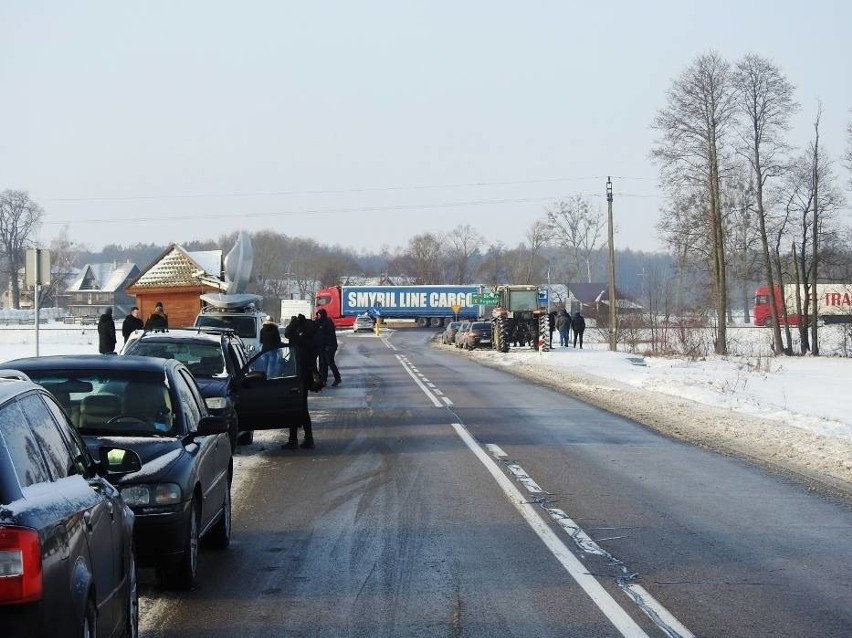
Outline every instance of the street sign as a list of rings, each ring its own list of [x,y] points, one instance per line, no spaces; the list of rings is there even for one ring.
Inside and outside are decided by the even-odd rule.
[[[472,301],[474,304],[487,305],[499,305],[499,296],[494,293],[484,293],[478,294],[474,293],[472,296]]]
[[[450,307],[453,313],[456,314],[460,311],[462,305],[458,304],[452,304]]]
[[[548,305],[549,292],[547,288],[538,288],[538,306],[544,306]]]

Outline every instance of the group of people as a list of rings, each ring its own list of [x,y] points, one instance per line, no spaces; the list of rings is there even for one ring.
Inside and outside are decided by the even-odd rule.
[[[164,311],[163,303],[158,302],[148,320],[144,322],[139,317],[140,310],[137,306],[133,307],[122,323],[122,333],[125,343],[133,332],[138,329],[153,330],[168,330],[168,317]],[[115,322],[112,307],[107,307],[104,313],[100,315],[97,326],[99,339],[99,353],[104,354],[114,354],[117,342]]]
[[[583,336],[585,329],[585,320],[580,311],[576,311],[573,316],[564,308],[559,311],[553,311],[549,313],[549,317],[550,347],[553,347],[553,332],[558,330],[560,343],[561,348],[570,346],[570,338],[572,332],[573,334],[573,347],[577,347],[578,339],[580,350],[583,346]]]

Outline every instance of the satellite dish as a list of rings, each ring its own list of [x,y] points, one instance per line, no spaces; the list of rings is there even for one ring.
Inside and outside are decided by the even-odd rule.
[[[245,231],[240,231],[234,246],[224,259],[225,279],[230,284],[228,288],[229,293],[243,293],[249,281],[253,264],[253,252],[250,238]]]

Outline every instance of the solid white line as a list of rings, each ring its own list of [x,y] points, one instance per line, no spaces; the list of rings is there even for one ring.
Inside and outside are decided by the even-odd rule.
[[[404,369],[415,382],[433,403],[437,407],[442,407],[441,401],[433,394],[429,390],[423,383],[409,368],[409,366],[402,355],[396,355],[401,364]]]
[[[485,446],[492,454],[496,458],[500,458],[508,456],[500,447],[495,444],[486,444]]]
[[[582,589],[589,595],[592,600],[623,636],[649,638],[641,628],[610,595],[596,579],[587,570],[549,526],[534,510],[538,506],[527,502],[523,495],[513,483],[502,471],[495,461],[486,454],[462,424],[452,422],[452,426],[460,437],[486,468],[514,506],[555,557]]]

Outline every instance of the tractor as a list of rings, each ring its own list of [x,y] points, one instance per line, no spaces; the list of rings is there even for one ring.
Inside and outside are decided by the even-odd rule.
[[[494,293],[497,297],[497,302],[491,314],[493,348],[502,352],[508,352],[511,344],[523,346],[530,345],[535,349],[548,350],[548,342],[545,337],[548,333],[548,317],[546,308],[539,306],[538,295],[538,287],[534,285],[504,285],[496,287]]]

